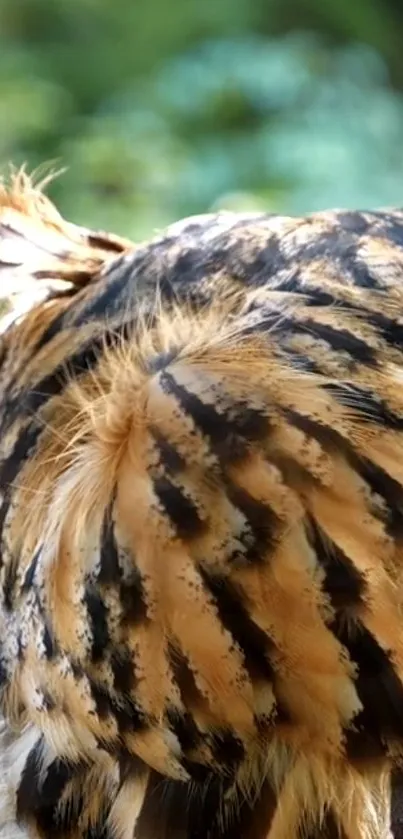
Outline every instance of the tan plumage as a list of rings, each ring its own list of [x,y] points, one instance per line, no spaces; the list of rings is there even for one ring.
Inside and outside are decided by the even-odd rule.
[[[23,175],[0,194],[0,278],[46,282],[47,296],[7,326],[0,337],[0,486],[1,490],[0,649],[1,705],[5,720],[4,766],[12,767],[3,797],[3,837],[12,837],[17,819],[29,836],[87,839],[231,839],[332,839],[387,839],[390,828],[390,771],[399,767],[403,744],[402,525],[403,521],[402,396],[403,213],[322,213],[302,219],[224,214],[188,219],[141,246],[69,225]]]

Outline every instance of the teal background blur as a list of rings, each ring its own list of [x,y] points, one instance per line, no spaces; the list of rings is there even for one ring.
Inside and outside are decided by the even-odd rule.
[[[27,163],[29,171],[45,160],[68,171],[51,186],[50,194],[65,215],[76,222],[105,228],[139,238],[182,216],[224,207],[297,213],[330,206],[359,207],[403,204],[403,0],[0,0],[0,162]]]

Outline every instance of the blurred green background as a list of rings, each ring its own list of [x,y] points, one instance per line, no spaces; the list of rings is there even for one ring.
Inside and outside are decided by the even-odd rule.
[[[219,208],[254,209],[294,213],[332,206],[356,207],[403,204],[403,0],[0,0],[0,162],[28,163],[28,170],[47,160],[68,170],[49,190],[64,214],[78,223],[103,227],[137,238],[149,235],[169,222],[183,216]]]

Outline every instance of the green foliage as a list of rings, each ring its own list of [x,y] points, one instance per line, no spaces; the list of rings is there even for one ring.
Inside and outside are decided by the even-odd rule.
[[[403,203],[403,99],[396,50],[396,27],[403,12],[389,0],[341,0],[325,4],[320,0],[202,0],[147,0],[19,0],[3,0],[0,13],[0,161],[27,162],[30,169],[48,159],[69,170],[52,186],[52,194],[67,217],[141,238],[178,217],[217,208],[256,209],[294,213],[330,206],[348,207]]]

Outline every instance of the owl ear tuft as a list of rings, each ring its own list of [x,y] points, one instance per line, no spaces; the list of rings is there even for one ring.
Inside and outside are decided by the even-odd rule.
[[[34,177],[27,175],[24,169],[12,171],[8,180],[0,182],[0,299],[27,292],[35,284],[50,289],[69,287],[77,290],[96,279],[102,267],[123,253],[132,250],[136,246],[130,241],[102,231],[95,231],[67,222],[44,192],[45,187],[56,176],[52,174],[35,183]]]

